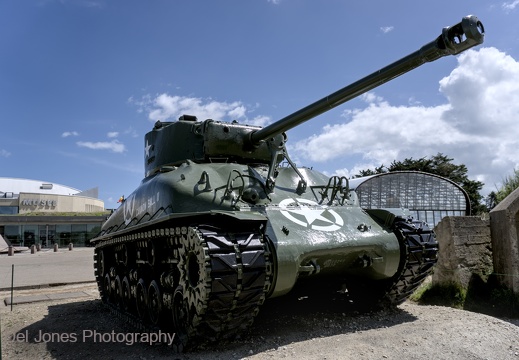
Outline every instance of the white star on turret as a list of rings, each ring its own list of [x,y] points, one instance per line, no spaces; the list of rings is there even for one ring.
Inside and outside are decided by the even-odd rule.
[[[153,145],[149,145],[148,140],[146,140],[146,144],[145,149],[146,157],[149,157],[149,153],[152,146]]]

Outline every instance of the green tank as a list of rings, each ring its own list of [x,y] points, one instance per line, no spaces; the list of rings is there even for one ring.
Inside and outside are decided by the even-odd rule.
[[[174,122],[158,122],[145,137],[145,177],[140,185],[105,222],[100,233],[91,241],[95,246],[94,263],[101,299],[120,315],[130,320],[139,328],[176,334],[174,345],[179,351],[188,343],[232,337],[248,329],[266,299],[287,294],[298,283],[314,284],[317,292],[326,287],[333,291],[348,292],[353,298],[374,303],[382,300],[394,304],[402,303],[429,274],[437,260],[438,244],[434,234],[426,223],[412,219],[404,208],[360,209],[356,193],[348,188],[348,179],[343,176],[329,176],[307,167],[298,167],[291,161],[286,148],[286,131],[312,118],[421,65],[448,55],[454,55],[483,42],[484,28],[476,16],[466,16],[459,24],[444,28],[440,36],[409,55],[263,128],[209,119],[202,121],[191,115],[184,115]]]

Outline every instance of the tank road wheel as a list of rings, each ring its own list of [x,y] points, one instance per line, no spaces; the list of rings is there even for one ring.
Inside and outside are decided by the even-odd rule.
[[[110,275],[107,273],[106,273],[103,279],[103,288],[102,301],[106,303],[107,303],[111,302],[112,296],[112,292]]]
[[[189,321],[188,310],[185,306],[183,291],[182,286],[178,286],[174,293],[173,298],[173,309],[172,313],[173,317],[173,323],[175,330],[175,344],[177,352],[182,352],[184,347],[187,343],[188,337]]]
[[[144,279],[140,278],[137,284],[136,291],[136,306],[139,317],[144,321],[148,320],[147,319],[148,312],[147,303],[147,288]]]
[[[158,253],[157,252],[155,243],[151,240],[150,239],[147,243],[147,248],[146,246],[147,252],[147,258],[148,262],[151,266],[155,266],[157,262],[157,257]]]
[[[150,285],[148,289],[148,306],[149,316],[151,323],[155,325],[159,325],[160,317],[162,309],[162,295],[158,284],[154,279]]]
[[[131,289],[129,280],[127,276],[124,276],[123,280],[122,281],[122,294],[121,292],[122,300],[122,307],[124,311],[128,311],[130,309],[131,299]]]
[[[114,301],[119,307],[120,305],[121,307],[123,298],[122,297],[122,283],[121,279],[119,275],[117,275],[115,279],[115,283],[114,294],[113,299],[114,297]]]
[[[200,233],[195,228],[188,228],[187,234],[182,240],[182,245],[179,249],[179,259],[178,268],[180,276],[179,279],[179,288],[175,291],[174,317],[176,320],[177,333],[185,333],[187,338],[196,334],[196,328],[200,323],[206,310],[211,289],[211,267],[209,254],[207,246]],[[181,302],[179,296],[183,297]]]
[[[118,246],[115,254],[116,262],[121,264],[125,266],[125,267],[128,266],[128,249],[126,245],[127,244],[122,244]]]
[[[104,276],[105,274],[105,262],[104,249],[103,251],[102,249],[97,252],[96,256],[97,270],[97,274],[100,278]]]

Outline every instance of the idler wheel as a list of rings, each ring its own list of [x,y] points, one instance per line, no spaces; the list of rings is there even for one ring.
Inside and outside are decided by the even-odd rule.
[[[147,302],[147,288],[144,279],[140,278],[137,284],[136,291],[136,303],[137,311],[140,317],[143,321],[147,320],[148,313]]]
[[[162,307],[162,297],[160,289],[158,284],[154,279],[150,284],[148,291],[148,308],[150,320],[152,324],[157,325],[159,324]]]

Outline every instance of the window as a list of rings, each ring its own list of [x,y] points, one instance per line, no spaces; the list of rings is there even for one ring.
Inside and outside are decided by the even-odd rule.
[[[5,225],[4,230],[4,238],[8,239],[11,243],[15,244],[19,244],[21,240],[21,226],[19,225]]]
[[[7,215],[18,214],[19,210],[20,209],[16,206],[0,206],[0,215]]]
[[[22,225],[23,241],[23,246],[28,246],[28,247],[35,244],[35,243],[39,241],[39,237],[38,226],[36,225]]]
[[[55,236],[55,242],[57,242],[60,246],[64,246],[68,245],[71,241],[71,225],[69,224],[62,224],[60,225],[56,225]]]
[[[86,241],[86,228],[87,228],[86,224],[72,224],[71,227],[71,241],[74,245],[78,244],[76,245],[84,246]]]
[[[470,211],[468,196],[461,187],[449,180],[432,174],[417,172],[406,171],[380,174],[368,178],[359,184],[355,190],[358,196],[361,207],[367,209],[402,207],[411,211],[415,218],[425,221],[434,227],[446,214],[468,215]]]

